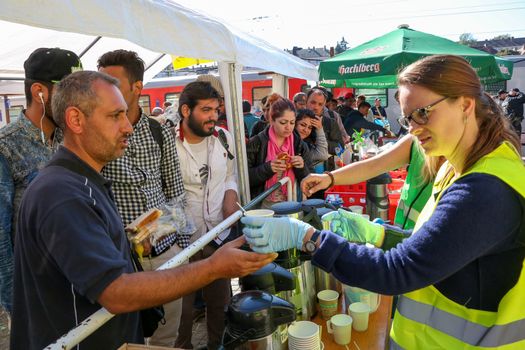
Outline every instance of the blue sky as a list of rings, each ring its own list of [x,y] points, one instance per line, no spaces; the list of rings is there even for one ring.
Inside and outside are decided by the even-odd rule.
[[[517,37],[525,37],[525,0],[502,0],[490,3],[485,0],[448,0],[434,1],[414,0],[322,1],[305,0],[301,1],[271,0],[247,1],[242,2],[230,0],[213,1],[205,0],[174,0],[182,5],[204,12],[212,16],[222,18],[233,25],[245,31],[260,37],[280,48],[290,48],[295,45],[305,48],[311,46],[333,46],[344,36],[349,45],[353,47],[395,29],[400,24],[408,24],[411,28],[457,41],[461,33],[470,32],[478,40],[489,39],[497,35],[508,34]]]

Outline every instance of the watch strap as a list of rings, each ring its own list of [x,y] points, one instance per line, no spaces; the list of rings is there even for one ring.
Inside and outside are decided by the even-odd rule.
[[[321,231],[316,229],[312,235],[310,239],[310,241],[316,242],[321,233]]]

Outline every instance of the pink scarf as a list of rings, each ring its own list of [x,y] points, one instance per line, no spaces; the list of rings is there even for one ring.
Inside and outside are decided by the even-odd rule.
[[[291,157],[295,155],[294,150],[294,137],[293,133],[285,139],[281,147],[278,146],[277,143],[275,132],[273,127],[269,127],[269,140],[267,148],[267,152],[266,161],[271,161],[277,158],[280,153],[287,153]],[[290,177],[292,184],[295,184],[295,176],[293,168],[288,169],[278,178],[278,173],[274,173],[272,177],[266,181],[265,188],[266,189],[270,188],[273,185],[279,180],[284,177]],[[269,200],[276,202],[275,196],[279,190],[275,190],[268,198]],[[287,194],[286,186],[281,186],[281,193],[286,196]]]

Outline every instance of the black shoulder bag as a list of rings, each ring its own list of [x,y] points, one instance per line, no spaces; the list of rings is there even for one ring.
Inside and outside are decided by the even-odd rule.
[[[167,322],[164,318],[165,313],[162,305],[160,306],[153,307],[146,309],[140,310],[140,314],[144,337],[151,337],[158,327],[159,322],[164,325]],[[144,271],[136,254],[133,250],[130,249],[131,258],[136,271],[140,272]]]

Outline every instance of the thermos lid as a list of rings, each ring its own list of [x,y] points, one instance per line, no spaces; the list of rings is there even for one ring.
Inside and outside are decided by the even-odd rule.
[[[320,216],[320,218],[324,215],[333,211],[335,210],[328,208],[317,208],[316,211],[319,218]]]
[[[292,322],[295,318],[295,309],[294,305],[282,299],[268,293],[261,291],[246,291],[233,296],[228,306],[226,314],[227,326],[227,332],[234,337],[239,337],[249,333],[252,339],[258,339],[272,334],[277,328],[281,324]]]
[[[275,211],[275,215],[288,215],[298,213],[302,211],[302,207],[301,203],[294,201],[290,201],[288,202],[283,202],[277,203],[271,206],[271,210]]]
[[[324,207],[326,203],[325,200],[321,199],[313,198],[315,199],[308,199],[303,201],[302,204],[302,208],[304,211],[309,213],[313,208],[320,208]]]
[[[273,262],[266,265],[260,269],[246,276],[240,278],[239,282],[242,291],[255,290],[261,290],[273,294],[282,291],[295,289],[295,281],[291,272]]]
[[[381,185],[388,184],[392,183],[392,179],[390,175],[388,173],[384,173],[372,178],[367,180],[367,184],[374,185]]]

